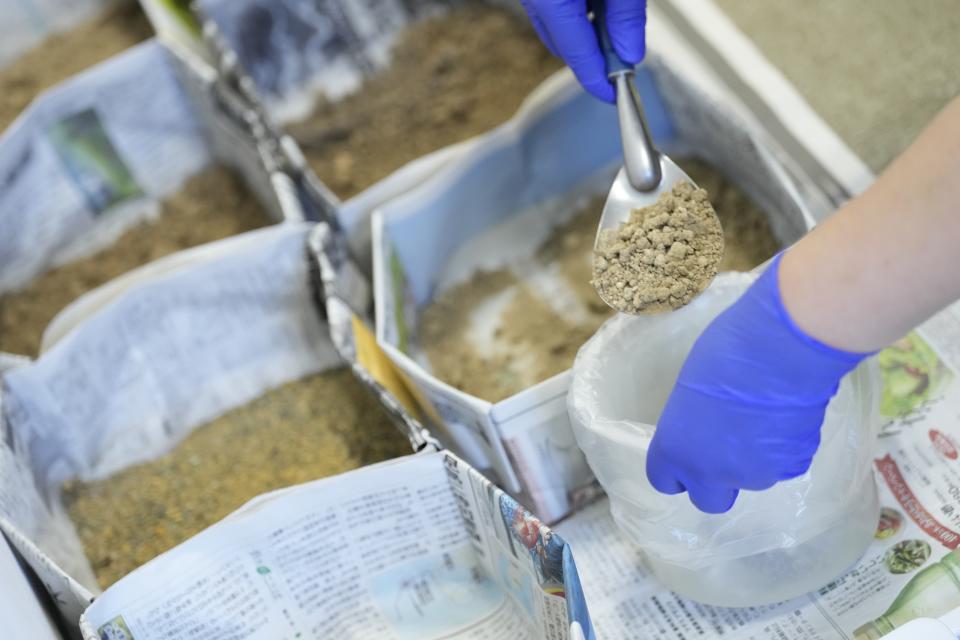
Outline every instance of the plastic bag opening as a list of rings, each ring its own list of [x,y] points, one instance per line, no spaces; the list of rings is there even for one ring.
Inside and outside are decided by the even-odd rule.
[[[757,605],[799,595],[835,577],[862,553],[872,536],[880,512],[871,469],[871,451],[878,419],[879,379],[870,361],[845,378],[827,409],[820,446],[808,473],[760,492],[743,491],[732,509],[724,515],[703,514],[690,504],[686,494],[668,496],[655,491],[645,477],[645,460],[650,438],[688,351],[705,327],[744,292],[755,279],[755,274],[721,273],[710,288],[690,305],[673,313],[644,317],[618,316],[608,321],[578,353],[567,403],[576,437],[591,467],[610,497],[612,514],[620,527],[645,551],[655,572],[667,586],[682,594],[707,602],[735,606]]]

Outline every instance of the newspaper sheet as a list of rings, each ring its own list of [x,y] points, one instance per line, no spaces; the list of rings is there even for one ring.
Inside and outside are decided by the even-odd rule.
[[[86,612],[81,624],[86,639],[147,640],[179,637],[251,639],[282,638],[458,638],[475,640],[558,639],[569,637],[568,610],[564,596],[564,577],[576,587],[575,569],[563,566],[565,543],[451,453],[425,453],[391,461],[346,474],[270,493],[255,499],[224,520],[130,574],[105,592]]]
[[[0,530],[27,561],[42,580],[45,588],[55,599],[61,611],[70,619],[76,619],[88,603],[96,583],[72,524],[67,520],[58,502],[51,500],[42,483],[31,467],[28,445],[6,417],[4,391],[0,383]]]
[[[356,282],[356,275],[340,245],[334,241],[334,231],[325,223],[318,223],[310,233],[309,242],[312,282],[317,298],[323,302],[333,345],[342,358],[349,363],[358,380],[377,397],[383,408],[397,426],[408,438],[414,451],[427,449],[440,450],[442,446],[425,427],[410,387],[402,378],[376,344],[374,336],[367,323],[367,310],[370,304],[370,291],[365,282],[361,285]]]
[[[4,586],[4,596],[0,601],[0,620],[4,621],[5,630],[9,637],[20,638],[43,638],[54,639],[58,637],[52,613],[43,607],[37,597],[37,591],[18,561],[6,540],[0,535],[0,581]]]
[[[158,213],[157,200],[179,189],[183,182],[211,160],[204,134],[172,70],[167,51],[155,41],[147,41],[45,92],[0,138],[0,292],[20,286],[46,269],[72,260],[110,244],[129,226]]]
[[[564,520],[557,528],[573,548],[598,639],[640,637],[652,640],[667,640],[720,637],[741,640],[779,640],[785,638],[828,640],[875,638],[916,617],[938,617],[960,606],[960,582],[956,577],[960,540],[960,371],[960,303],[938,315],[917,330],[878,354],[884,385],[880,411],[884,418],[875,465],[883,510],[874,541],[856,565],[820,590],[788,602],[759,608],[725,609],[689,602],[664,589],[644,565],[642,553],[614,524],[605,499]]]

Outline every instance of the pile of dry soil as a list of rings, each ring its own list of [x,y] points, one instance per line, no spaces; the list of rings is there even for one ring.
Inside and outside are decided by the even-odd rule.
[[[56,314],[79,296],[130,270],[171,253],[267,225],[271,221],[256,199],[239,178],[223,168],[214,166],[192,177],[179,192],[162,202],[159,220],[141,223],[128,231],[109,247],[91,256],[53,269],[36,278],[23,289],[0,296],[0,351],[32,356],[38,355],[44,330]]]
[[[550,55],[524,19],[506,10],[477,3],[452,10],[449,14],[415,24],[400,35],[393,49],[391,66],[366,81],[359,92],[335,102],[321,102],[309,119],[286,128],[300,144],[317,175],[338,195],[345,198],[357,193],[412,160],[430,152],[486,131],[511,117],[526,96],[546,77],[561,67],[561,62]]]
[[[510,396],[569,367],[579,347],[609,316],[611,311],[599,298],[590,283],[592,247],[604,198],[595,198],[567,222],[557,227],[548,239],[520,269],[506,267],[490,271],[478,271],[468,280],[441,293],[422,312],[419,325],[419,340],[437,377],[470,394],[494,402]],[[523,278],[532,271],[551,271],[572,294],[576,317],[569,318],[551,306],[552,298],[543,296]],[[477,344],[475,312],[485,305],[495,305],[496,326],[485,332],[491,336],[484,344]]]
[[[625,221],[616,228],[601,230],[594,255],[592,283],[601,297],[616,310],[632,314],[655,313],[677,309],[689,303],[713,281],[723,254],[723,236],[718,219],[704,189],[695,187],[687,181],[682,181],[662,193],[653,205],[632,210]]]
[[[492,402],[497,402],[569,368],[581,346],[613,312],[598,297],[591,284],[593,245],[604,198],[596,198],[578,212],[568,222],[556,228],[548,240],[524,264],[475,273],[470,279],[441,293],[421,313],[418,337],[436,376],[463,391]],[[749,270],[773,256],[779,247],[765,215],[717,171],[698,161],[683,161],[682,166],[696,183],[706,189],[723,227],[725,251],[719,270]],[[544,273],[558,283],[548,293],[541,290]],[[536,281],[529,278],[532,270],[537,272]],[[483,318],[488,324],[493,316],[493,326],[483,326]]]
[[[64,500],[100,584],[104,589],[139,566],[218,521],[257,495],[411,453],[410,443],[395,428],[375,398],[345,369],[305,378],[270,391],[259,398],[197,429],[171,452],[152,462],[132,467],[106,479],[88,484],[76,482],[65,485]]]
[[[0,70],[0,133],[6,128],[41,91],[95,64],[104,60],[153,35],[152,28],[137,1],[125,0],[96,18],[65,32],[53,35]]]

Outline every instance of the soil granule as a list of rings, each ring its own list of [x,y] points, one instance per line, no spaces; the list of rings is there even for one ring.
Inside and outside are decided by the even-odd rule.
[[[286,127],[300,145],[319,178],[340,197],[348,198],[420,156],[484,132],[508,119],[539,83],[562,66],[542,45],[525,20],[505,9],[470,3],[441,16],[416,23],[400,34],[393,50],[390,66],[367,80],[358,92],[335,102],[322,101],[307,120]]]
[[[677,309],[687,304],[707,287],[716,275],[723,252],[723,235],[716,215],[705,190],[683,180],[661,194],[653,205],[632,210],[628,219],[615,229],[605,229],[600,233],[594,258],[592,283],[602,298],[617,310],[632,314],[655,313]]]
[[[590,284],[594,240],[605,197],[597,197],[585,205],[570,220],[556,228],[544,244],[524,264],[475,273],[469,280],[441,292],[421,313],[418,339],[436,376],[464,392],[495,403],[570,368],[578,349],[613,313]],[[718,172],[702,162],[688,160],[680,163],[692,179],[707,190],[723,228],[725,249],[720,271],[747,271],[771,258],[780,247],[763,212]],[[536,271],[554,278],[558,286],[546,292],[531,283],[529,275]],[[495,308],[494,320],[477,312],[489,304]],[[557,300],[565,293],[572,299],[568,301]]]
[[[152,27],[137,2],[126,0],[95,18],[62,33],[54,34],[0,70],[0,132],[7,128],[41,91],[152,36]]]
[[[159,219],[141,223],[125,233],[111,246],[91,256],[53,269],[41,275],[21,290],[0,295],[0,351],[32,356],[39,354],[43,332],[55,315],[71,302],[83,294],[130,270],[174,252],[264,226],[271,222],[259,203],[239,178],[222,167],[213,166],[192,177],[179,192],[163,201]]]
[[[218,521],[262,493],[332,475],[413,452],[408,440],[398,431],[374,397],[345,369],[313,376],[281,386],[195,430],[171,452],[151,462],[134,466],[104,480],[90,483],[73,482],[65,485],[64,500],[101,587],[105,588],[138,567]]]

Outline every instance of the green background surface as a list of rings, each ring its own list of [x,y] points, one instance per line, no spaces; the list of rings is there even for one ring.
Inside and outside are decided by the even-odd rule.
[[[779,0],[714,0],[794,84],[815,109],[876,172],[882,169],[907,146],[950,99],[960,93],[960,0],[806,0],[798,2]]]

